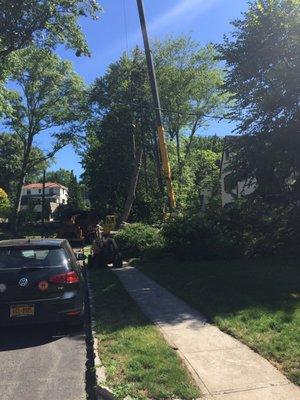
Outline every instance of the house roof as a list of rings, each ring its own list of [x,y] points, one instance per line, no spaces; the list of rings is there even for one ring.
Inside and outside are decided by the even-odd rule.
[[[46,182],[45,184],[45,188],[60,188],[65,189],[67,190],[68,188],[58,183],[54,182]],[[43,183],[32,183],[23,186],[23,189],[42,189],[43,187]]]

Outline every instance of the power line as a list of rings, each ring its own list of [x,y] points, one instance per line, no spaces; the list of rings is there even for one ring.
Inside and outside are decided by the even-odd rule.
[[[127,58],[129,53],[128,35],[128,30],[127,13],[126,0],[123,0],[123,12],[124,18],[125,34],[126,48],[126,52]]]

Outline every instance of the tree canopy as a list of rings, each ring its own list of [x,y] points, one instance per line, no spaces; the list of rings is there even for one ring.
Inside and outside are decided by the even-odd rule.
[[[82,54],[89,55],[89,50],[85,38],[81,30],[78,19],[82,17],[88,17],[97,18],[100,10],[100,6],[96,0],[12,0],[8,1],[4,0],[0,0],[0,59],[2,63],[8,55],[14,51],[27,47],[34,44],[40,47],[45,47],[52,48],[58,44],[64,44],[69,48],[75,49],[78,55]]]
[[[154,58],[156,66],[165,125],[171,139],[175,138],[178,145],[181,136],[189,136],[191,142],[198,129],[206,125],[208,116],[213,117],[224,115],[225,105],[228,99],[228,95],[220,90],[223,83],[223,73],[216,60],[216,52],[212,45],[202,47],[188,36],[182,36],[177,38],[170,37],[164,41],[158,41],[154,43]],[[186,154],[182,154],[183,159]]]
[[[237,180],[250,179],[257,181],[257,188],[256,192],[270,198],[285,199],[290,196],[300,198],[300,185],[299,181],[300,161],[300,132],[299,128],[300,120],[300,43],[299,39],[300,27],[300,0],[260,0],[250,3],[249,9],[242,18],[233,22],[235,30],[231,36],[225,38],[224,44],[218,47],[222,59],[226,61],[227,73],[225,83],[225,89],[233,94],[234,105],[231,115],[233,120],[238,121],[237,133],[249,136],[236,142],[232,167]]]
[[[72,173],[72,171],[61,168],[55,171],[50,171],[46,172],[46,176],[45,177],[47,182],[55,182],[67,187],[68,187],[71,179]],[[41,178],[40,181],[42,181]]]
[[[17,87],[17,91],[11,91],[9,96],[10,110],[5,116],[5,125],[8,131],[17,136],[22,144],[22,166],[18,180],[15,209],[15,213],[19,209],[21,189],[27,175],[34,166],[54,156],[56,152],[69,143],[75,143],[80,133],[83,129],[85,88],[82,79],[74,72],[70,63],[59,59],[56,55],[46,50],[31,47],[20,51],[15,60],[14,67],[10,76],[11,80]],[[49,146],[41,158],[32,159],[32,148],[36,139],[39,134],[44,134],[49,140]]]
[[[73,171],[71,171],[69,180],[68,185],[68,203],[67,208],[73,210],[77,210],[84,209],[85,207],[83,194],[84,190],[84,186],[80,185],[78,182],[77,177],[75,176]]]
[[[88,133],[88,144],[83,153],[84,181],[90,188],[91,200],[93,205],[102,209],[103,213],[112,212],[120,213],[128,195],[128,189],[134,171],[139,174],[139,182],[137,186],[132,216],[136,218],[144,218],[149,221],[160,220],[166,197],[160,172],[160,161],[157,147],[154,112],[144,53],[137,47],[129,56],[125,55],[112,64],[104,76],[96,80],[92,87],[90,96],[91,120]],[[214,58],[216,53],[211,46],[203,48],[186,36],[178,38],[169,38],[165,41],[155,43],[153,47],[154,59],[157,69],[157,76],[161,94],[164,122],[167,132],[168,144],[170,151],[174,148],[176,156],[171,159],[173,166],[175,184],[179,188],[184,185],[184,170],[196,143],[195,137],[199,129],[206,124],[208,114],[222,114],[227,96],[221,92],[222,72]],[[137,167],[137,158],[141,157],[141,168]],[[187,204],[179,204],[181,208]]]
[[[0,185],[8,194],[11,199],[14,199],[16,194],[16,187],[18,179],[21,173],[23,153],[22,148],[23,143],[16,134],[0,133]],[[50,160],[44,160],[44,153],[37,146],[33,146],[31,152],[29,161],[32,166],[29,170],[26,178],[27,182],[32,182],[38,179],[44,169],[48,167]],[[43,160],[36,164],[33,160],[39,160],[37,159]]]

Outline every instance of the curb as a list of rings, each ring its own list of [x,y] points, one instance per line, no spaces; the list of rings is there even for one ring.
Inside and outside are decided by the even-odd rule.
[[[94,302],[93,291],[90,283],[88,279],[88,292],[90,309],[91,321],[91,338],[93,349],[94,366],[95,378],[95,394],[96,400],[115,400],[114,395],[110,388],[105,386],[106,378],[105,368],[101,361],[98,353],[98,349],[99,341],[96,335],[95,326],[96,326],[96,322],[93,316],[94,314]],[[89,278],[89,274],[87,272],[87,278]]]

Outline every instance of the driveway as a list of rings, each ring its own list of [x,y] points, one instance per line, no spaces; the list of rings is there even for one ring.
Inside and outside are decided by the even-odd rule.
[[[0,338],[0,386],[1,400],[14,400],[18,399],[27,400],[79,400],[86,399],[86,351],[85,332],[59,326],[19,327],[1,329]]]

